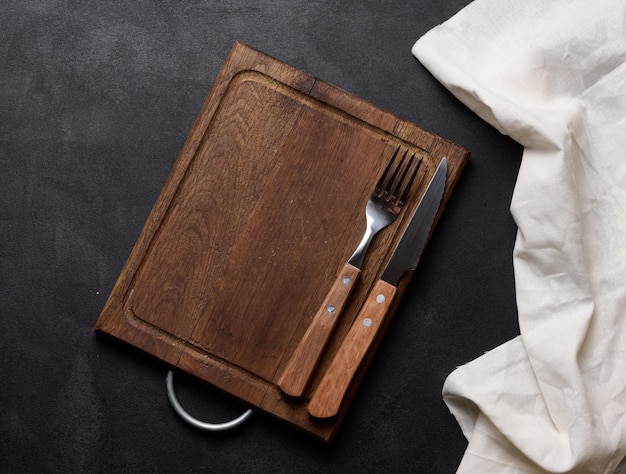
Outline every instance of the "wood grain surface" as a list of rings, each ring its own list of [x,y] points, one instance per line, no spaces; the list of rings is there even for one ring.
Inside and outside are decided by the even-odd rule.
[[[281,419],[327,442],[333,438],[381,337],[384,326],[355,376],[341,410],[331,421],[321,421],[308,415],[307,403],[385,265],[410,216],[442,156],[448,159],[448,175],[441,213],[469,157],[468,151],[355,97],[346,92],[242,44],[235,43],[96,324],[95,330],[122,340],[217,387],[257,409]],[[301,397],[287,397],[276,384],[340,271],[361,238],[365,225],[364,207],[378,177],[398,145],[423,157],[421,184],[414,187],[399,218],[375,238],[369,250],[358,281],[314,373],[310,384]],[[401,280],[391,314],[406,287],[409,277]]]

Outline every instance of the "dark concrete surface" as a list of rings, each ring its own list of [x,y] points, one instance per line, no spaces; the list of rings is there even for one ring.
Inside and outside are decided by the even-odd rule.
[[[467,443],[440,396],[447,373],[518,334],[511,253],[517,229],[508,211],[521,156],[521,147],[477,118],[434,79],[409,52],[421,35],[459,11],[469,0],[353,1],[137,1],[5,0],[0,11],[0,355],[3,381],[0,385],[0,471],[5,472],[454,472]],[[164,366],[124,345],[93,335],[92,328],[234,40],[240,40],[472,150],[472,157],[332,447],[326,446],[263,414],[255,414],[246,425],[229,434],[206,434],[183,424],[166,401]],[[180,376],[176,381],[181,402],[198,417],[216,420],[237,414],[242,407],[201,384]]]

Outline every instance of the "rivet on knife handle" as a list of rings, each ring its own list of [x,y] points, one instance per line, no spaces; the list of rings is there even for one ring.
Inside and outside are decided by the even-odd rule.
[[[443,158],[428,186],[420,202],[414,211],[407,226],[381,276],[371,292],[321,381],[317,387],[307,407],[310,414],[317,418],[329,418],[337,414],[352,380],[378,333],[393,301],[398,283],[404,274],[416,268],[439,207],[445,187],[447,168],[447,159]]]
[[[421,158],[410,173],[416,155],[414,153],[407,162],[407,149],[398,164],[394,166],[400,147],[398,147],[378,182],[366,205],[367,228],[359,245],[338,276],[325,300],[316,313],[303,337],[276,382],[283,392],[294,397],[302,396],[327,344],[358,277],[369,245],[375,235],[381,230],[393,222],[400,212],[421,165]]]
[[[309,413],[316,418],[328,418],[337,414],[349,386],[361,362],[365,356],[379,331],[385,316],[392,302],[397,289],[392,285],[382,280],[378,280],[373,290],[347,335],[324,377],[318,386],[307,408]]]

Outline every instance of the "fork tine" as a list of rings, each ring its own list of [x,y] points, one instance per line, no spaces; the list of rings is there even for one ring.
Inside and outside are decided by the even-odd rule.
[[[396,158],[400,150],[400,146],[398,146],[395,151],[391,159],[377,183],[375,189],[375,194],[379,195],[382,191],[384,182],[395,161]]]
[[[380,198],[389,201],[393,198],[393,191],[392,193],[393,186],[396,181],[397,176],[399,172],[402,168],[406,158],[408,151],[407,149],[402,157],[400,161],[395,167],[392,174],[381,193],[379,195]]]
[[[404,181],[408,173],[415,158],[415,153],[410,158],[402,174],[388,200],[395,203],[399,202],[398,197]],[[408,154],[408,149],[407,152]],[[406,152],[405,155],[406,157]]]
[[[414,182],[423,160],[421,156],[401,196],[398,201],[398,203],[403,204],[405,202],[409,192]],[[413,154],[412,159],[416,156]],[[408,172],[408,166],[407,169]]]

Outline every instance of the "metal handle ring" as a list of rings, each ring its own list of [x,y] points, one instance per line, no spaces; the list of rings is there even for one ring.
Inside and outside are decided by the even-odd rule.
[[[168,398],[173,408],[180,417],[188,423],[197,428],[202,430],[215,432],[220,431],[225,431],[237,427],[247,420],[253,412],[250,408],[238,417],[230,421],[216,424],[204,422],[197,419],[190,415],[180,404],[175,394],[173,382],[173,371],[169,370],[167,374],[166,381]]]

